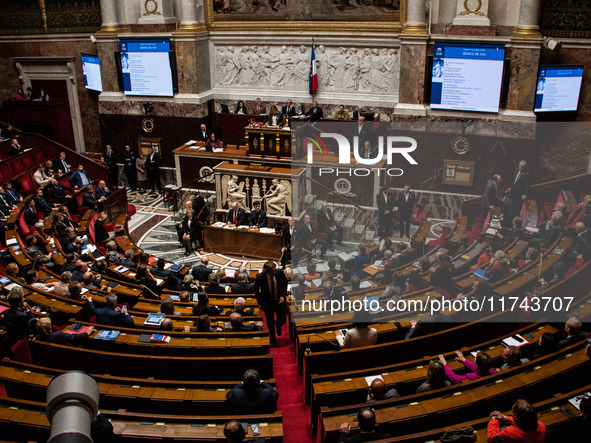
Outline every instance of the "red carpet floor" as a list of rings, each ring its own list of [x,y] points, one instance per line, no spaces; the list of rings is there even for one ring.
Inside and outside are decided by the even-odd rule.
[[[288,324],[282,327],[282,336],[278,338],[279,347],[272,349],[274,374],[277,384],[277,391],[279,392],[278,409],[283,412],[284,443],[313,443],[315,439],[311,432],[310,421],[311,409],[305,402],[305,395],[303,377],[298,374],[297,365],[293,344],[289,337]]]

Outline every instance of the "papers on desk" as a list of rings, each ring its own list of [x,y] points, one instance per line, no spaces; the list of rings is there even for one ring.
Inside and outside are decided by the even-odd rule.
[[[497,231],[495,230],[497,229],[492,228],[488,228],[485,232],[485,234],[490,235],[495,235]]]
[[[294,273],[299,274],[306,274],[307,272],[307,267],[305,266],[300,266],[296,268],[295,267]]]
[[[529,343],[525,338],[518,334],[515,334],[505,339],[500,342],[506,347],[510,346],[514,346],[521,347],[526,345]]]
[[[215,148],[211,150],[213,151],[212,152],[216,153],[220,153],[224,151],[223,148]]]
[[[591,397],[591,391],[589,391],[569,399],[569,403],[579,410],[580,408],[580,404],[583,399],[589,397]]]
[[[174,301],[180,301],[180,296],[178,295],[170,295],[170,298]]]
[[[372,282],[368,280],[364,280],[360,282],[360,289],[364,289],[372,287]]]
[[[317,271],[321,273],[328,270],[329,269],[327,264],[325,263],[318,263],[316,267]]]
[[[154,277],[157,284],[158,285],[162,284],[164,281],[165,280],[155,277]]]
[[[94,338],[96,339],[113,341],[120,335],[120,331],[114,330],[103,330],[96,334]]]
[[[95,245],[93,244],[88,244],[83,247],[83,252],[86,253],[91,253],[95,251],[97,249]]]
[[[20,285],[16,283],[11,283],[13,284],[10,284],[6,286],[5,287],[6,290],[10,291],[14,288],[16,287],[20,287]]]
[[[370,266],[370,268],[372,268],[378,270],[379,270],[379,266],[382,264],[382,260],[377,260],[375,263]]]
[[[115,268],[114,267],[114,271],[122,274],[128,271],[129,269],[126,267],[121,265]]]
[[[259,229],[259,232],[265,234],[273,234],[275,233],[275,229],[263,227]]]
[[[225,269],[225,272],[226,278],[234,278],[236,275],[237,271],[229,269]]]
[[[80,293],[82,295],[89,291],[89,289],[84,287],[82,287]]]
[[[225,229],[231,229],[231,230],[235,229],[235,226],[228,224],[227,224],[222,228]]]
[[[317,288],[321,286],[321,278],[319,278],[315,279],[311,280],[311,281],[314,285]]]
[[[161,313],[150,313],[144,323],[146,325],[159,326],[165,318],[165,314]]]
[[[9,278],[5,276],[2,276],[0,279],[0,283],[5,285],[10,284],[11,284],[12,280]]]
[[[221,228],[225,226],[225,223],[221,222],[217,222],[212,225],[212,226],[217,228]]]
[[[367,381],[368,386],[371,386],[371,384],[375,379],[379,379],[383,381],[383,379],[381,375],[372,375],[374,376],[369,376],[365,377],[366,383]]]
[[[127,275],[130,277],[135,277],[136,275],[136,273],[131,272]]]
[[[198,142],[195,140],[190,140],[184,145],[189,146],[194,145]]]
[[[11,238],[7,240],[6,241],[6,245],[8,246],[12,245],[17,244],[17,239],[15,238]],[[53,238],[52,239],[53,241]]]
[[[346,253],[348,252],[343,252],[338,254],[338,258],[344,261],[347,261],[352,259],[355,257],[356,253],[354,252]]]
[[[166,270],[170,269],[173,264],[174,263],[169,262],[164,265],[164,269]]]
[[[537,227],[527,226],[525,227],[525,231],[532,233],[538,233],[539,231],[539,229]]]

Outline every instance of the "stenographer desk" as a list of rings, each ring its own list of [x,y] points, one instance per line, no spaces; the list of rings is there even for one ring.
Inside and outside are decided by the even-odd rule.
[[[204,246],[205,251],[231,255],[236,256],[244,256],[264,259],[279,260],[281,256],[281,235],[262,233],[257,229],[253,229],[241,230],[237,228],[226,228],[207,226],[203,228],[204,232]]]

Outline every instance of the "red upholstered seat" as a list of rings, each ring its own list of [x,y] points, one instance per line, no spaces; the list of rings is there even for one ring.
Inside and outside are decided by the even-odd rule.
[[[136,212],[136,207],[134,205],[130,204],[128,204],[128,213],[129,217],[133,216]]]
[[[21,233],[23,236],[28,234],[32,231],[30,229],[25,222],[23,213],[21,213],[18,220],[19,222],[19,226]]]
[[[32,179],[31,175],[27,173],[19,178],[18,181],[18,190],[19,188],[21,194],[23,195],[27,195],[33,193],[36,188],[36,187]]]
[[[416,226],[420,225],[422,222],[426,217],[426,212],[421,212],[420,207],[421,206],[416,205],[413,208],[413,213],[411,219],[411,224],[412,224]]]
[[[33,164],[39,164],[43,161],[45,157],[44,156],[43,149],[37,149],[33,151],[32,150],[32,154]]]
[[[88,222],[88,237],[92,244],[96,244],[95,237],[95,223],[98,217],[98,215],[95,211]]]
[[[33,159],[31,154],[27,153],[25,153],[21,158],[21,164],[22,162],[24,168],[27,169],[31,168],[35,163]]]
[[[13,172],[12,167],[12,163],[11,161],[3,163],[0,167],[0,172],[4,177],[11,178],[15,175]]]
[[[27,339],[21,339],[15,344],[11,348],[12,359],[18,361],[29,364],[32,364],[32,361],[29,347]]]

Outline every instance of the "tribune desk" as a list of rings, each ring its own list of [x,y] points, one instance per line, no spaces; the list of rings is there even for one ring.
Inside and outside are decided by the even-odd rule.
[[[251,229],[243,230],[236,228],[227,228],[208,226],[203,227],[205,251],[240,256],[252,257],[262,259],[266,259],[279,260],[281,256],[281,236],[273,233],[262,233],[257,229]]]

